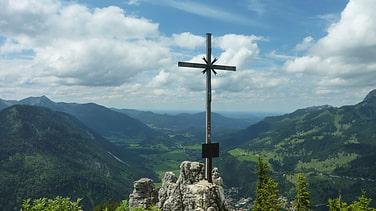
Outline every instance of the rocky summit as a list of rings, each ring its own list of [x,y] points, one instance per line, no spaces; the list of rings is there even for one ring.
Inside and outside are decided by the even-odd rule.
[[[132,194],[130,194],[129,200],[131,208],[143,207],[146,208],[154,204],[162,211],[174,211],[178,210],[183,211],[223,211],[228,209],[225,208],[223,182],[219,174],[217,169],[213,168],[213,183],[210,183],[204,179],[204,164],[196,162],[183,161],[180,167],[180,174],[179,178],[171,172],[166,172],[162,180],[162,185],[158,192],[157,192],[151,179],[143,178],[135,182],[134,183],[134,190]]]

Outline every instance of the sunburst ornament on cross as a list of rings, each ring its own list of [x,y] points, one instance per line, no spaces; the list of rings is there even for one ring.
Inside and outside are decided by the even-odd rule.
[[[206,139],[205,144],[202,145],[202,156],[205,160],[205,178],[208,182],[212,182],[212,157],[219,157],[219,143],[211,143],[211,136],[212,138],[211,129],[211,72],[217,75],[216,69],[221,70],[236,71],[236,67],[234,66],[217,65],[213,64],[217,61],[216,57],[212,62],[211,57],[211,33],[206,33],[206,57],[202,57],[206,64],[198,63],[182,62],[178,62],[179,67],[201,68],[205,69],[201,72],[206,74]]]

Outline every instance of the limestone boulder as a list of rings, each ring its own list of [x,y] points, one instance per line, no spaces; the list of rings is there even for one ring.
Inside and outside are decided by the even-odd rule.
[[[129,199],[129,204],[132,209],[134,209],[138,207],[148,208],[152,206],[157,204],[158,200],[158,192],[155,188],[155,186],[152,180],[147,178],[142,178],[139,180],[134,182],[134,188],[133,193],[130,194]]]

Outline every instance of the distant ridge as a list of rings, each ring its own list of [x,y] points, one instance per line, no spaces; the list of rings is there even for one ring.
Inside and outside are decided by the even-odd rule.
[[[0,111],[3,109],[13,105],[17,103],[17,101],[4,100],[0,99]]]
[[[174,115],[166,114],[160,114],[149,111],[140,111],[133,109],[113,109],[116,111],[122,112],[134,118],[139,120],[145,124],[152,125],[160,128],[181,129],[185,129],[194,127],[201,128],[205,128],[205,122],[206,114],[205,112],[193,113],[182,113]],[[212,115],[212,127],[219,127],[235,129],[243,129],[254,123],[260,121],[264,117],[255,116],[252,118],[244,119],[240,119],[227,117],[217,113],[213,112]]]
[[[85,104],[69,103],[55,103],[45,96],[39,97],[29,97],[19,101],[8,101],[0,100],[0,109],[13,105],[20,104],[38,106],[46,107],[56,111],[64,112],[73,115],[91,129],[106,137],[117,136],[113,138],[119,138],[147,140],[152,138],[156,133],[155,131],[139,121],[123,113],[120,113],[99,105],[92,103]]]

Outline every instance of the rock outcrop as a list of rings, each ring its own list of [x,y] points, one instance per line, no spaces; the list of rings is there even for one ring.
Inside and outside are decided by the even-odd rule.
[[[147,208],[148,208],[153,205],[157,204],[158,200],[158,192],[155,188],[154,184],[152,180],[147,178],[142,178],[139,180],[134,182],[134,188],[133,193],[130,194],[129,199],[129,203],[130,207],[134,209],[138,207]]]
[[[163,211],[222,211],[226,210],[224,200],[224,195],[223,182],[217,170],[218,169],[213,169],[213,183],[210,183],[204,179],[204,165],[201,163],[184,161],[180,167],[180,175],[178,179],[172,172],[166,172],[162,180],[162,185],[158,193],[157,207]],[[130,196],[130,205],[133,209],[139,206],[146,207],[151,206],[148,203],[152,202],[155,196],[154,194],[155,190],[154,185],[150,185],[151,180],[148,179],[142,179],[134,183],[135,190]],[[150,193],[146,191],[151,191]]]

